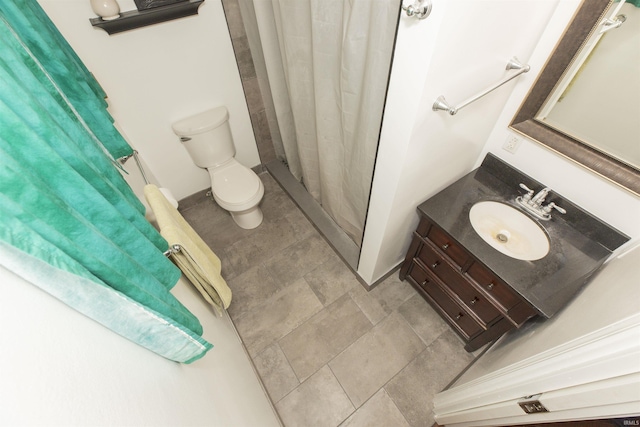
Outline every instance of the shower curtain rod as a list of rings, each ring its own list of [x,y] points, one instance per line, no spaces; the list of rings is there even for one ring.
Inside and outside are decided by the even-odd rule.
[[[416,0],[412,5],[406,6],[402,5],[402,10],[404,10],[408,17],[412,17],[414,16],[419,19],[422,20],[426,18],[430,15],[432,9],[432,5],[431,0]]]

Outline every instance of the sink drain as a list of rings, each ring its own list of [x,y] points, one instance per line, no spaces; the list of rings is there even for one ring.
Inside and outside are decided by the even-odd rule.
[[[494,237],[501,243],[507,243],[509,239],[509,235],[501,232]]]

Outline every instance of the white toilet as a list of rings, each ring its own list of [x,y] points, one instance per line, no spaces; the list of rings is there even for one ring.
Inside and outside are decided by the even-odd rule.
[[[254,171],[238,162],[234,157],[236,152],[228,121],[229,116],[226,108],[221,106],[175,122],[172,126],[174,133],[179,136],[194,163],[198,166],[208,170],[211,180],[211,187],[213,196],[218,205],[229,212],[239,227],[246,229],[252,229],[258,227],[264,218],[259,204],[264,194],[264,187],[260,179]]]

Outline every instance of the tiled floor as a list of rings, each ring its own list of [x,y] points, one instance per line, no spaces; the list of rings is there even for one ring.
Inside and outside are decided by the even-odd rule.
[[[262,173],[265,195],[262,204],[265,220],[256,230],[243,230],[236,226],[228,214],[207,197],[193,197],[181,209],[184,216],[222,260],[224,275],[234,294],[229,312],[283,422],[287,427],[348,426],[433,426],[431,403],[433,395],[443,389],[472,359],[459,339],[408,283],[399,281],[396,273],[368,293],[269,174]]]

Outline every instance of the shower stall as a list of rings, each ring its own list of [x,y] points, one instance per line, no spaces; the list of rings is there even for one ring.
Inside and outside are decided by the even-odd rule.
[[[261,0],[243,1],[225,0],[225,12],[232,31],[232,23],[228,16],[237,12],[241,14],[266,114],[275,160],[265,163],[270,172],[349,265],[356,269],[364,229],[399,14],[401,9],[400,0]],[[241,60],[236,47],[236,57]]]

